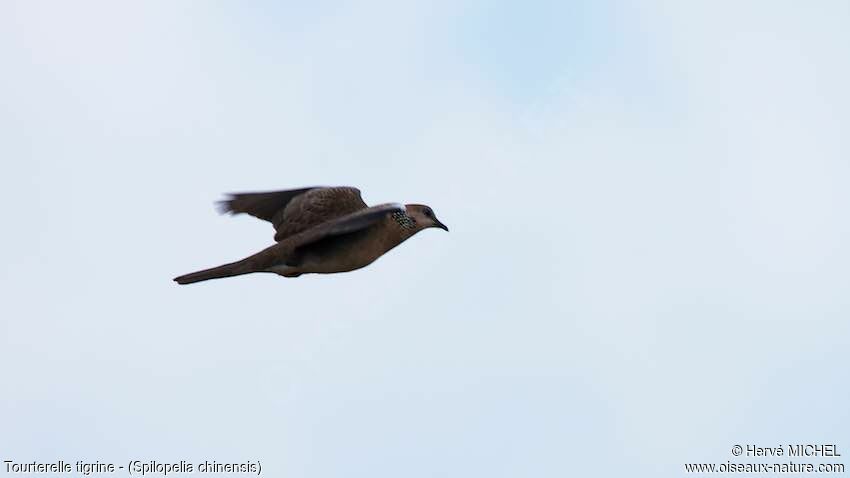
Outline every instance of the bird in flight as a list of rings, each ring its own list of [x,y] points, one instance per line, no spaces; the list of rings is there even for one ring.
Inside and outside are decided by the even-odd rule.
[[[331,273],[352,271],[366,266],[419,231],[434,227],[448,231],[447,227],[437,219],[432,209],[426,205],[389,203],[370,207],[362,200],[360,191],[352,187],[314,187],[294,190],[231,194],[229,199],[219,202],[222,212],[233,214],[245,213],[270,222],[275,227],[274,245],[239,261],[183,275],[174,279],[179,285],[258,272],[271,272],[286,277],[296,277],[306,273]]]

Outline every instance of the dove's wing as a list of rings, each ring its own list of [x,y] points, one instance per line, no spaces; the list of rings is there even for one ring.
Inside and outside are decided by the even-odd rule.
[[[367,208],[357,188],[349,187],[315,187],[291,190],[267,192],[231,194],[229,199],[220,203],[222,211],[233,214],[246,213],[272,223],[276,231],[275,240],[280,241],[330,221]]]

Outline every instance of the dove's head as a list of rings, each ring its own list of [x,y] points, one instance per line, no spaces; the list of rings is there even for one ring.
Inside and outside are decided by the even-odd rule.
[[[426,205],[416,204],[405,204],[406,214],[415,220],[416,228],[418,230],[434,227],[449,231],[448,227],[438,220],[432,208]]]

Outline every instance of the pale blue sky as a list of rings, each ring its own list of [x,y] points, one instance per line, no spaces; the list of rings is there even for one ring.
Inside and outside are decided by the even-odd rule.
[[[262,460],[264,475],[278,477],[456,477],[683,476],[683,462],[727,462],[732,444],[834,443],[850,454],[850,390],[846,366],[850,361],[850,251],[848,127],[850,123],[850,6],[845,2],[488,2],[480,1],[422,2],[182,2],[4,2],[0,8],[0,155],[4,163],[0,343],[0,453],[5,461]],[[175,275],[239,258],[271,244],[272,228],[252,218],[218,216],[212,204],[223,192],[298,187],[317,184],[358,185],[367,201],[429,203],[452,232],[426,231],[361,272],[287,280],[262,274],[181,287],[170,281]]]

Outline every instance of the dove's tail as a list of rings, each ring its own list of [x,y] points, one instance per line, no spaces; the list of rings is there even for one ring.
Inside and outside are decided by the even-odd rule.
[[[239,261],[187,274],[175,278],[174,281],[180,284],[187,284],[214,279],[236,276],[259,271],[252,266],[252,262],[248,258]]]

